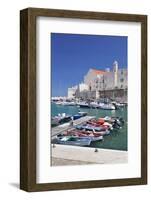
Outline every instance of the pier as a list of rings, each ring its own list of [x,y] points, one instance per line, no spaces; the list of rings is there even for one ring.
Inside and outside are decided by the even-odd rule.
[[[51,159],[51,163],[53,166],[70,165],[92,164],[106,164],[127,163],[128,161],[128,152],[126,151],[115,150],[107,149],[102,149],[98,148],[96,152],[96,148],[82,147],[75,146],[63,145],[55,144],[55,146],[51,148],[52,150],[51,155],[52,155]]]
[[[69,122],[67,123],[66,123],[62,125],[60,125],[51,129],[51,136],[52,138],[56,136],[58,134],[64,131],[66,131],[70,129],[74,129],[72,128],[74,127],[70,126],[70,122]],[[82,117],[78,119],[73,121],[73,126],[79,125],[87,121],[96,118],[93,116],[85,116],[83,117]]]

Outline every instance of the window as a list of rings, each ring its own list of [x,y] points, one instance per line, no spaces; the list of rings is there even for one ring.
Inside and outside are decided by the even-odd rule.
[[[124,82],[124,78],[122,78],[121,77],[120,82]]]

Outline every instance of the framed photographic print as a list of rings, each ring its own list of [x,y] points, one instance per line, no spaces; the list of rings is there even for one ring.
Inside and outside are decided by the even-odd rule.
[[[93,188],[103,187],[147,184],[147,15],[141,15],[64,10],[45,9],[35,8],[28,8],[20,11],[20,108],[20,188],[26,191],[37,191],[70,189]]]

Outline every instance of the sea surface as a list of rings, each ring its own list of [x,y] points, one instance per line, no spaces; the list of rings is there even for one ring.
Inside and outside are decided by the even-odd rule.
[[[51,115],[54,116],[59,114],[57,113],[65,113],[71,115],[77,114],[79,111],[83,111],[88,113],[88,115],[94,116],[97,118],[108,116],[121,117],[123,118],[125,122],[123,128],[116,131],[114,129],[111,134],[107,136],[104,136],[104,140],[103,141],[99,141],[93,142],[91,143],[90,147],[103,148],[107,149],[122,150],[126,151],[128,150],[127,143],[128,138],[127,129],[127,109],[126,107],[115,110],[109,111],[111,110],[106,110],[87,108],[80,108],[76,106],[69,106],[57,105],[53,103],[51,105]]]

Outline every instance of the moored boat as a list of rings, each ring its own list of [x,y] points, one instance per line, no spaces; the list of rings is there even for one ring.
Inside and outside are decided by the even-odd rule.
[[[113,128],[119,129],[120,128],[124,125],[124,121],[123,118],[119,117],[111,117],[107,116],[103,118],[99,118],[98,121],[100,120],[104,120],[105,121],[104,124],[107,124],[105,125],[110,124],[111,124]]]
[[[80,111],[77,113],[83,116],[85,116],[89,113]]]
[[[75,106],[77,104],[73,101],[64,101],[62,104],[62,105],[67,106]]]
[[[58,136],[56,137],[57,143],[66,145],[70,145],[83,146],[89,146],[91,142],[92,141],[90,137],[83,137],[69,136]]]
[[[90,108],[90,107],[89,103],[84,102],[80,102],[78,105],[82,108]]]
[[[91,102],[90,104],[90,108],[99,108],[99,104],[96,102]]]
[[[101,135],[97,133],[96,134],[91,132],[92,133],[85,132],[87,131],[83,131],[71,130],[73,131],[68,131],[61,134],[57,135],[57,137],[62,138],[60,137],[71,136],[76,137],[80,139],[83,138],[90,138],[92,142],[94,141],[98,141],[103,140],[103,135]]]
[[[81,130],[95,131],[96,132],[106,131],[106,128],[104,127],[98,126],[98,127],[93,125],[85,124],[81,125],[78,125],[74,128]]]
[[[112,103],[116,108],[117,109],[122,108],[126,106],[126,104],[124,103],[113,101]]]
[[[87,115],[87,112],[80,112],[79,110],[78,114],[73,115],[73,120],[74,120],[78,119]]]
[[[62,105],[62,101],[56,101],[55,104],[58,105]]]
[[[99,132],[87,130],[86,129],[84,130],[79,130],[73,129],[75,130],[68,131],[63,134],[68,135],[82,136],[97,137],[98,137],[98,141],[99,140],[103,139],[104,134],[105,135],[109,134],[109,131],[103,131]],[[101,135],[102,137],[100,137]]]
[[[100,109],[107,110],[115,110],[116,109],[114,105],[110,103],[100,103],[99,106]]]
[[[83,116],[79,114],[75,114],[74,116],[73,114],[73,120],[74,120],[78,119],[82,117]]]
[[[102,124],[102,120],[100,123],[100,120],[91,120],[87,122],[88,125],[98,127],[104,128],[105,130],[109,130],[107,129],[112,130],[113,129],[112,124],[111,124],[107,122],[103,122]]]
[[[66,115],[65,113],[60,114],[60,112],[57,116],[53,117],[52,116],[52,121],[51,119],[52,123],[55,123],[59,125],[60,124],[65,123],[71,121],[71,116],[70,115]]]

